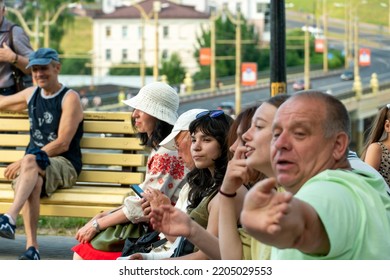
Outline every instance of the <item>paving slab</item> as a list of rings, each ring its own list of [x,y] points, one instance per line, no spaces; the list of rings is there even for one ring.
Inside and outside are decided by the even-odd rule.
[[[79,242],[73,237],[65,236],[53,236],[39,235],[38,238],[38,242],[40,246],[40,253],[41,259],[46,260],[72,260],[73,256],[73,251],[70,249]],[[15,240],[0,238],[0,260],[15,260],[25,251],[26,235],[16,235]]]

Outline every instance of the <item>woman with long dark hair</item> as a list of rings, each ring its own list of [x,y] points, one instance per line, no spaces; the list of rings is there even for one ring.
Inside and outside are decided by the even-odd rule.
[[[179,98],[175,90],[167,84],[159,82],[155,82],[144,86],[136,96],[123,102],[135,109],[132,114],[132,122],[133,126],[137,131],[142,145],[151,150],[148,158],[144,182],[140,186],[144,191],[148,188],[158,189],[170,198],[172,203],[176,202],[182,181],[185,177],[185,170],[181,160],[178,159],[177,151],[172,151],[158,145],[170,133],[177,118],[177,112],[179,104]],[[134,196],[126,197],[123,205],[117,209],[107,212],[98,214],[94,217],[83,227],[76,233],[76,239],[81,243],[72,248],[74,252],[74,259],[108,260],[117,258],[121,255],[121,251],[116,252],[112,252],[100,250],[93,247],[92,242],[97,233],[111,226],[130,222],[134,224],[148,221],[148,211],[151,209],[145,211],[141,205],[145,201]]]

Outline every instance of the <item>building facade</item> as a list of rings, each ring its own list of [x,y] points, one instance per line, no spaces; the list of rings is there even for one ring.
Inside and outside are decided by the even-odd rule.
[[[181,59],[182,65],[188,72],[193,73],[198,70],[197,60],[194,56],[194,52],[197,40],[196,39],[201,33],[202,26],[207,30],[209,25],[209,13],[197,11],[194,7],[180,4],[164,0],[158,1],[160,2],[158,14],[154,9],[154,0],[141,1],[134,5],[124,5],[120,6],[122,2],[118,0],[106,0],[103,4],[103,9],[101,13],[97,13],[93,18],[93,76],[104,76],[108,74],[110,68],[123,64],[135,63],[139,65],[142,61],[142,54],[143,52],[146,66],[151,67],[155,64],[156,46],[156,38],[158,42],[157,52],[160,64],[162,59],[168,59],[173,53],[177,53]],[[154,20],[157,15],[158,21]]]

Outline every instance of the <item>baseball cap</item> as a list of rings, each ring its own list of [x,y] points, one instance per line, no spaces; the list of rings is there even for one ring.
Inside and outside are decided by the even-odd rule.
[[[58,53],[54,49],[48,48],[39,48],[37,51],[33,52],[29,55],[29,62],[25,69],[27,69],[35,65],[48,65],[52,60],[59,62],[59,58]]]
[[[192,121],[196,119],[196,116],[200,113],[204,111],[209,111],[205,109],[191,109],[181,114],[178,118],[171,132],[165,139],[160,142],[160,146],[162,146],[170,150],[175,150],[175,144],[174,140],[177,135],[182,131],[184,131],[189,130],[189,126]]]

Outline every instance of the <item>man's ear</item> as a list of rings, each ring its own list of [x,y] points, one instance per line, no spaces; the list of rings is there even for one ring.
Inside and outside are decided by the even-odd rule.
[[[345,155],[349,145],[349,139],[348,135],[344,132],[340,132],[336,135],[335,144],[334,142],[333,156],[336,161],[340,160]]]

